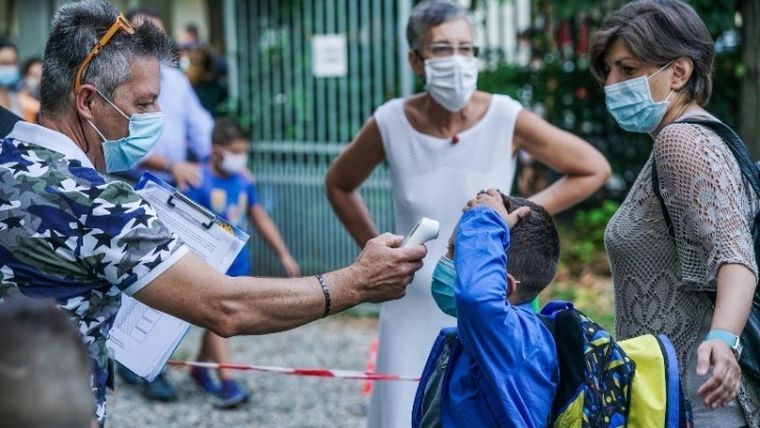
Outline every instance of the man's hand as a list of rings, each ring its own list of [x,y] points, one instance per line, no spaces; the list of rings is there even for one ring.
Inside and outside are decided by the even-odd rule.
[[[504,220],[510,228],[516,224],[522,219],[529,215],[531,211],[529,207],[521,207],[516,209],[509,214],[504,204],[501,193],[496,189],[491,188],[486,191],[479,192],[476,197],[468,201],[463,211],[466,211],[477,206],[488,206],[497,212]]]
[[[386,233],[368,241],[366,245],[351,268],[356,272],[354,283],[361,301],[378,302],[400,298],[405,295],[407,285],[411,282],[412,275],[423,266],[422,260],[428,251],[423,244],[405,248],[398,248],[405,237]]]
[[[190,186],[196,187],[200,187],[201,183],[201,172],[199,164],[188,162],[177,162],[172,165],[169,170],[178,188],[182,189],[186,189]]]
[[[741,370],[733,351],[723,342],[717,339],[702,342],[698,349],[697,374],[701,376],[707,374],[708,368],[712,366],[712,376],[698,389],[698,394],[704,398],[705,405],[712,409],[721,407],[736,398],[741,384]]]

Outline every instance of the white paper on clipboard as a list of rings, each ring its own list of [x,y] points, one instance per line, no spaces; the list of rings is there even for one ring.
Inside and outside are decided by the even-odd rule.
[[[223,273],[227,270],[247,241],[248,235],[187,198],[171,186],[147,172],[135,187],[137,193],[153,207],[161,221],[186,244],[188,248],[217,270]],[[157,376],[188,330],[190,324],[173,316],[154,309],[123,293],[122,304],[108,338],[108,346],[116,360],[138,375],[150,381]]]

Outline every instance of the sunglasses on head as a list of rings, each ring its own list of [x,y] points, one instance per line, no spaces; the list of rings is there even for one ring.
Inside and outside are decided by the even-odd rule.
[[[87,70],[93,59],[94,59],[119,31],[125,31],[128,35],[132,35],[136,32],[123,15],[120,13],[114,22],[96,44],[90,51],[78,69],[74,84],[74,93],[76,94],[81,87]]]

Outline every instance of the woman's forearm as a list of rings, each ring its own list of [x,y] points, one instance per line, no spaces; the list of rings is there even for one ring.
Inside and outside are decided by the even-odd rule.
[[[573,206],[587,198],[601,187],[607,177],[605,174],[578,175],[567,175],[561,178],[545,189],[534,195],[528,198],[533,202],[544,207],[551,215],[555,215]]]
[[[727,330],[739,335],[744,328],[750,311],[756,286],[756,279],[753,273],[745,265],[733,264],[724,264],[719,268],[717,282],[717,294],[711,329]]]
[[[330,202],[339,219],[359,246],[363,248],[369,240],[379,235],[379,234],[370,214],[358,190],[348,191],[335,186],[331,186],[328,181],[327,190],[327,195]]]

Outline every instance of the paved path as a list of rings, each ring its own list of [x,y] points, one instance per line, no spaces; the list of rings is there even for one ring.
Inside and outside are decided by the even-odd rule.
[[[236,410],[217,410],[212,406],[213,398],[196,387],[183,368],[168,368],[168,376],[178,392],[178,401],[168,404],[145,401],[136,387],[119,383],[114,393],[109,394],[107,428],[141,427],[364,427],[369,399],[362,394],[363,381],[298,377],[263,373],[241,372],[239,377],[246,381],[252,391],[251,401]],[[248,364],[284,366],[325,367],[357,370],[365,370],[371,340],[376,336],[377,321],[373,318],[340,317],[319,321],[289,332],[260,336],[232,338],[233,362]],[[200,329],[193,328],[173,357],[179,359],[190,359],[196,354],[201,335]]]

